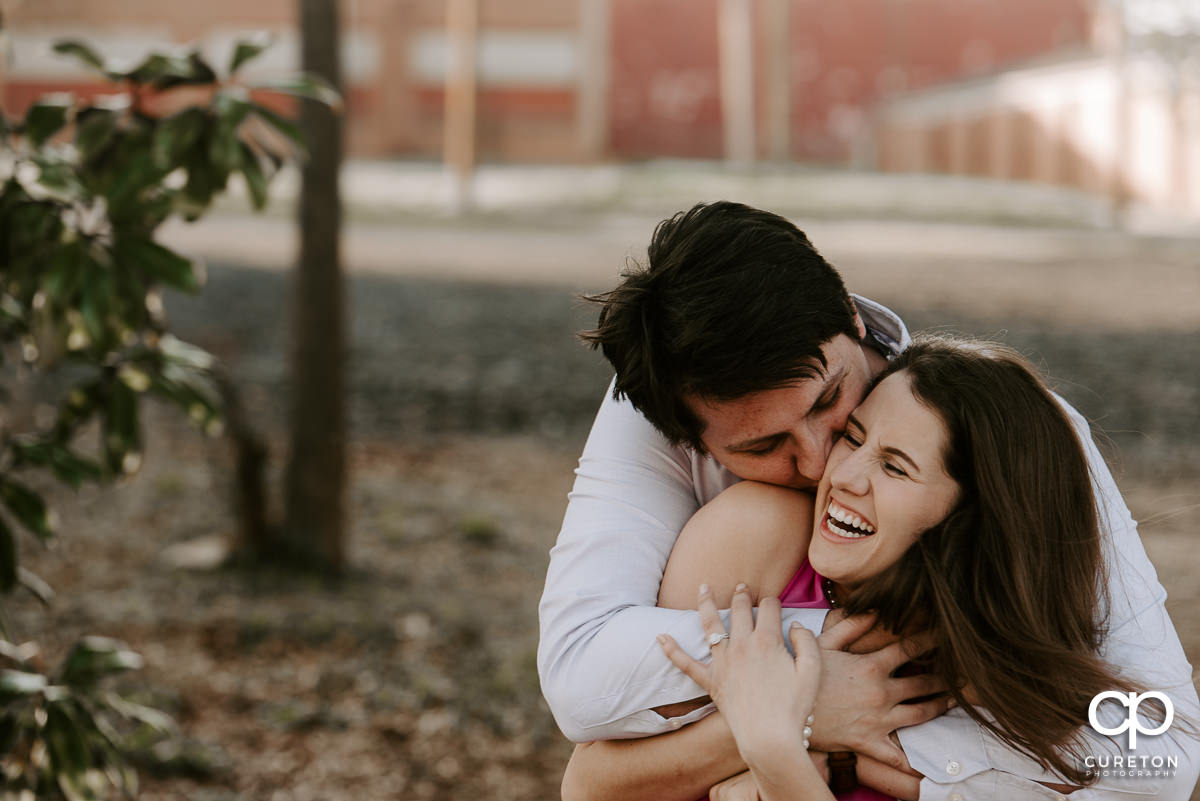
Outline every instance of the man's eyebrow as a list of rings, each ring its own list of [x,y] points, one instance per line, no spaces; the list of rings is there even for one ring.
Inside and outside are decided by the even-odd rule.
[[[883,453],[893,456],[906,462],[912,469],[914,473],[919,474],[921,471],[917,463],[906,453],[902,450],[893,446],[883,446],[881,449]],[[847,419],[847,429],[852,426],[865,434],[866,430],[860,421],[851,413]]]
[[[786,436],[787,432],[775,432],[725,446],[727,450],[747,450],[766,444],[773,440],[779,439]],[[842,380],[847,370],[846,366],[842,365],[837,372],[825,376],[825,382],[813,406],[805,412],[805,416],[811,413],[816,404],[820,403],[820,399],[826,396],[831,388]]]

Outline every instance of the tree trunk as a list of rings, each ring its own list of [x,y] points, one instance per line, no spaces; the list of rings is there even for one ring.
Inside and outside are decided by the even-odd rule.
[[[310,155],[303,168],[299,206],[300,248],[294,296],[292,371],[291,448],[286,479],[286,536],[291,554],[323,571],[338,572],[344,567],[343,508],[345,465],[343,287],[340,260],[341,207],[338,175],[343,153],[341,117],[324,105],[304,100],[300,118],[308,139]],[[302,67],[341,89],[337,0],[300,0]]]

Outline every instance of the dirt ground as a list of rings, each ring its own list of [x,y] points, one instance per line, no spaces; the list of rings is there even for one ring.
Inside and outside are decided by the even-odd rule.
[[[409,226],[414,248],[355,274],[352,282],[350,574],[336,587],[276,572],[180,571],[165,568],[161,553],[170,545],[230,534],[227,444],[202,437],[165,408],[150,414],[143,473],[113,489],[56,494],[63,535],[47,552],[26,543],[21,559],[59,590],[50,614],[19,598],[6,608],[17,629],[55,652],[82,632],[120,636],[146,657],[147,668],[127,683],[171,711],[181,724],[181,749],[142,773],[144,798],[210,801],[332,799],[552,800],[569,751],[541,699],[535,670],[536,603],[579,451],[609,376],[602,359],[572,341],[593,316],[573,296],[606,285],[623,257],[644,248],[653,219],[558,226],[551,236],[537,221]],[[1194,665],[1200,663],[1200,467],[1200,281],[1194,244],[1039,234],[1041,247],[1005,247],[1023,240],[1023,229],[969,229],[938,240],[938,229],[878,229],[880,246],[869,246],[871,223],[812,233],[855,290],[894,307],[914,329],[936,327],[1001,338],[1033,356],[1051,373],[1063,393],[1107,433],[1118,476],[1170,598],[1168,606]],[[277,483],[286,408],[287,275],[277,270],[217,263],[200,298],[171,298],[168,308],[179,334],[214,351],[231,365],[257,422],[272,438]],[[560,275],[528,273],[528,258],[563,263],[600,253],[610,262],[600,269]],[[472,256],[485,253],[497,272],[471,273]]]

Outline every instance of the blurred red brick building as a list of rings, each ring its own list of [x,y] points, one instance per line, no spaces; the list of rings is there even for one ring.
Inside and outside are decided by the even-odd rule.
[[[718,0],[480,0],[478,139],[482,157],[497,160],[579,161],[598,158],[721,157],[722,141],[718,43]],[[790,155],[795,159],[839,162],[847,158],[872,106],[883,97],[991,71],[1054,49],[1085,47],[1090,33],[1090,0],[754,0],[757,86],[762,94],[768,5],[787,4]],[[87,88],[89,76],[49,54],[50,42],[64,36],[83,36],[108,52],[131,57],[161,42],[200,43],[208,52],[223,53],[240,33],[273,30],[280,41],[260,71],[292,67],[297,49],[293,0],[206,0],[19,0],[8,10],[10,45],[0,99],[7,112],[18,113],[33,97],[50,90]],[[343,5],[351,151],[360,156],[439,157],[447,53],[444,3],[439,0],[347,0]]]
[[[1160,57],[1125,57],[1111,2],[1095,0],[462,0],[477,4],[475,149],[482,161],[585,162],[669,157],[791,160],[905,171],[943,172],[1058,183],[1111,195],[1120,202],[1141,200],[1200,213],[1200,86]],[[2,0],[9,31],[0,80],[0,107],[19,115],[34,97],[51,90],[97,91],[99,87],[87,73],[50,53],[51,42],[70,35],[86,38],[107,53],[131,59],[166,42],[197,44],[221,62],[239,36],[266,29],[279,40],[255,69],[261,74],[296,68],[295,0],[206,0]],[[349,150],[353,156],[440,159],[444,148],[445,89],[454,46],[447,29],[447,0],[342,0]]]

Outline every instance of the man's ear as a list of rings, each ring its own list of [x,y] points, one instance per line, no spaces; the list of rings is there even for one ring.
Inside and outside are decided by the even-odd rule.
[[[853,298],[850,298],[850,303],[851,307],[854,311],[854,315],[853,317],[856,329],[860,340],[865,339],[867,332],[856,305],[854,302]]]

